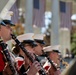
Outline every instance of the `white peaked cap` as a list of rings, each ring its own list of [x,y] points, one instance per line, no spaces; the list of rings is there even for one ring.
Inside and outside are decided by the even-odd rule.
[[[43,34],[36,34],[32,37],[35,39],[39,40],[43,40],[45,35]]]
[[[52,51],[52,47],[50,46],[46,46],[48,47],[44,47],[43,50],[44,52],[48,52]]]
[[[53,46],[48,46],[43,48],[44,52],[49,52],[55,50],[60,50],[60,45],[57,45]]]
[[[34,33],[27,33],[25,34],[24,34],[17,36],[17,39],[21,42],[24,40],[33,40],[33,37]],[[16,44],[14,40],[11,40],[14,45]]]
[[[20,35],[17,37],[20,42],[22,42],[24,40],[33,40],[33,37],[34,33],[28,33]]]
[[[1,19],[6,20],[11,20],[11,18],[13,14],[13,12],[12,11],[9,11],[5,13],[7,14]]]

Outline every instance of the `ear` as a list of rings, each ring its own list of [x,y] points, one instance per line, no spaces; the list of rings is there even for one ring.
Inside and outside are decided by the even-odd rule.
[[[2,28],[2,25],[0,25],[0,32]]]

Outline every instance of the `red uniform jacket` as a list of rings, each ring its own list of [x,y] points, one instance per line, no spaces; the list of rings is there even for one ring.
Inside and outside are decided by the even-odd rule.
[[[3,71],[3,70],[5,66],[4,56],[3,55],[1,51],[2,51],[2,47],[0,45],[0,72]]]

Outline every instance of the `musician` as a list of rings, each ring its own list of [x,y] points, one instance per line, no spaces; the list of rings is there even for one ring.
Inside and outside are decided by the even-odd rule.
[[[54,68],[51,63],[51,68],[49,70],[49,75],[56,75],[54,74],[60,75],[60,56],[59,45],[55,45],[57,46],[48,46],[43,48],[44,52],[46,52],[48,56],[49,57],[56,68],[55,70]]]
[[[12,30],[11,26],[15,26],[14,25],[11,21],[11,18],[9,12],[6,16],[6,18],[5,16],[1,23],[0,30],[0,36],[3,40],[4,44],[5,43],[9,40],[11,39],[11,35],[9,35],[13,33]],[[1,54],[0,61],[0,72],[1,74],[0,75],[8,75],[12,75],[12,73],[9,67],[6,66],[9,64],[5,65],[6,61],[5,63],[1,52],[3,51],[0,51],[0,56]],[[34,62],[31,67],[27,73],[27,75],[34,75],[32,71],[34,68],[37,72],[39,69],[40,68],[35,68],[40,65],[37,63],[39,62]],[[4,69],[8,71],[5,71],[5,74],[3,74],[4,70]],[[5,24],[2,24],[3,21]],[[37,66],[35,67],[35,63]],[[1,61],[2,61],[2,62],[1,63]],[[7,68],[9,69],[6,69]]]
[[[23,57],[25,61],[24,67],[25,66],[25,71],[30,70],[32,68],[31,72],[30,73],[31,73],[31,75],[35,75],[39,71],[39,69],[41,69],[41,67],[39,66],[39,63],[37,61],[35,62],[33,64],[31,62],[25,54],[17,45],[15,45],[14,49],[13,49],[13,53],[17,54],[19,56]],[[20,42],[22,42],[23,45],[27,51],[29,52],[33,59],[35,59],[34,56],[32,56],[32,53],[34,53],[34,47],[38,45],[34,41],[32,37],[34,34],[33,33],[26,33],[26,34],[19,35],[17,38],[19,39]],[[20,70],[22,69],[22,68]],[[32,65],[31,64],[32,64]],[[32,67],[33,66],[33,67]]]
[[[44,38],[44,34],[36,34],[33,36],[35,43],[36,41],[37,46],[34,48],[35,54],[39,55],[39,56],[43,54],[42,50],[43,50],[44,45],[45,46]]]
[[[2,75],[3,70],[5,66],[4,59],[2,52],[2,49],[0,45],[0,75]],[[0,23],[0,27],[1,29],[1,25],[5,25],[5,23],[3,22]],[[1,32],[0,34],[0,43],[1,41]]]
[[[12,32],[11,26],[14,26],[14,24],[12,23],[10,19],[11,19],[11,13],[9,12],[7,12],[7,14],[3,19],[0,24],[0,37],[3,41],[5,43],[9,40],[11,39],[11,35],[10,35]],[[1,45],[0,47],[0,75],[3,75],[3,72],[7,65],[5,61],[6,61],[3,53],[2,50]],[[10,74],[11,75],[12,73],[9,68],[8,66],[9,71],[8,73],[7,71],[5,75]],[[7,44],[6,43],[6,45],[7,45]]]
[[[35,41],[37,45],[34,49],[35,53],[38,57],[41,63],[44,64],[46,61],[46,59],[44,55],[43,54],[43,48],[46,44],[44,40],[44,36],[46,35],[43,34],[34,34],[33,39],[34,37],[34,41]]]
[[[47,63],[47,59],[44,54],[43,51],[43,49],[46,44],[44,40],[44,36],[46,35],[42,34],[34,34],[33,39],[34,37],[34,41],[35,41],[37,45],[34,49],[35,53],[38,57],[39,60],[46,72],[47,74],[48,70],[47,72],[48,68],[47,70],[44,68],[44,64]]]

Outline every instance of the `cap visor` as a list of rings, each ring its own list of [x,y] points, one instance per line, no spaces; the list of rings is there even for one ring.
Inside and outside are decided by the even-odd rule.
[[[40,40],[34,39],[35,41],[41,44],[45,45],[45,44],[44,40]]]
[[[3,22],[1,22],[0,25],[6,26],[7,25]]]

